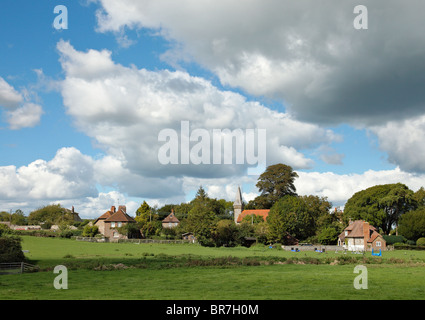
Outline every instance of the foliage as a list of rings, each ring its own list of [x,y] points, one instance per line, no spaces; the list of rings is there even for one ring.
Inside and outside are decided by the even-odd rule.
[[[402,215],[416,208],[417,204],[414,198],[414,193],[408,187],[400,183],[395,184],[390,184],[374,186],[356,193],[348,200],[345,206],[344,218],[348,223],[348,219],[357,220],[361,219],[366,221],[378,228],[381,228],[385,234],[389,234],[393,226],[397,225],[399,220]]]
[[[256,186],[262,194],[248,204],[247,208],[254,209],[270,209],[276,201],[287,195],[296,196],[296,190],[294,182],[298,175],[290,166],[282,164],[278,164],[267,167],[266,171],[259,176]]]
[[[317,238],[319,242],[320,243],[324,245],[333,245],[337,243],[339,232],[335,228],[331,227],[327,227],[322,229]]]
[[[14,236],[2,236],[0,239],[0,263],[15,262],[20,262],[25,261],[25,257],[22,251],[21,238]]]
[[[415,241],[420,238],[425,236],[425,207],[409,212],[405,213],[400,219],[398,229],[399,233],[408,239]]]
[[[151,208],[150,207],[146,202],[147,201],[143,201],[143,202],[140,207],[136,210],[136,215],[137,217],[142,215],[146,215],[150,213],[151,212]]]
[[[93,226],[87,225],[83,228],[82,236],[87,237],[95,237],[99,232],[98,226],[92,225]]]
[[[421,237],[423,238],[419,238],[416,242],[416,245],[419,246],[425,246],[425,237]]]
[[[324,221],[335,221],[336,217],[332,218],[329,212],[331,205],[325,198],[321,198],[314,196],[293,196],[287,195],[276,202],[271,209],[267,220],[269,227],[269,237],[271,240],[285,243],[287,234],[299,239],[306,239],[313,236],[317,233],[319,227],[323,228],[327,226]],[[337,228],[334,227],[335,231],[338,232]],[[319,221],[321,224],[317,225]]]
[[[35,225],[58,225],[63,222],[70,224],[74,223],[74,218],[71,212],[62,207],[59,203],[54,205],[48,205],[31,212],[28,217],[28,223]]]
[[[404,237],[400,235],[399,236],[393,235],[383,235],[384,240],[385,240],[387,245],[392,245],[396,243],[405,243],[407,239]]]

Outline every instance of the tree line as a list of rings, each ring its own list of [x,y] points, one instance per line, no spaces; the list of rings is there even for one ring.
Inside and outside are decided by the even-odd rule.
[[[336,244],[338,236],[348,224],[350,220],[366,220],[384,235],[400,235],[413,242],[425,236],[425,191],[423,187],[415,192],[402,183],[377,185],[355,193],[346,203],[343,211],[333,208],[332,203],[325,198],[314,195],[298,195],[294,183],[298,175],[290,166],[282,164],[270,165],[259,177],[256,186],[261,194],[244,205],[244,209],[270,209],[266,222],[260,216],[246,216],[240,225],[234,222],[233,202],[222,199],[210,198],[201,185],[198,190],[194,199],[188,203],[174,204],[167,204],[161,207],[151,207],[144,201],[135,213],[136,224],[129,224],[119,231],[131,237],[151,238],[156,237],[181,238],[182,234],[190,232],[194,234],[200,244],[207,246],[226,246],[247,245],[247,238],[256,238],[259,243],[280,243],[285,244],[293,239],[303,242],[327,244]],[[13,225],[38,224],[48,228],[53,224],[65,226],[75,224],[68,210],[58,205],[50,205],[35,210],[26,217],[20,209],[14,213],[0,212],[0,221],[10,221]],[[173,210],[180,223],[177,227],[172,229],[162,228],[162,221]],[[87,226],[88,220],[76,224],[82,229],[85,225],[85,234],[93,235],[97,232]]]

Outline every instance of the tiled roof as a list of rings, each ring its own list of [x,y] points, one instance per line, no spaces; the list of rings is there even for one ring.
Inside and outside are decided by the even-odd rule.
[[[136,221],[122,210],[118,210],[118,211],[105,220],[105,222],[134,222]]]
[[[238,216],[237,223],[238,223],[242,222],[243,218],[247,216],[252,215],[261,216],[265,222],[267,218],[270,211],[269,209],[265,209],[263,210],[245,210]]]
[[[162,222],[165,223],[178,223],[180,222],[174,214],[173,212],[165,218]]]

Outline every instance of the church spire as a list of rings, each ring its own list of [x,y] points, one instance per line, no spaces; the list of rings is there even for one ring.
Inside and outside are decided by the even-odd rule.
[[[234,220],[236,224],[237,222],[238,217],[242,212],[242,208],[243,204],[242,199],[242,195],[240,187],[238,185],[238,189],[236,193],[236,197],[235,201],[233,205],[234,209]]]

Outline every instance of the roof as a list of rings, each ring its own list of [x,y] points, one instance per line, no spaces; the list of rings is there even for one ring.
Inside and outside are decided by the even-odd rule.
[[[94,223],[95,224],[100,220],[105,220],[111,217],[114,213],[115,212],[113,212],[110,210],[106,212],[96,219]]]
[[[118,210],[118,211],[105,220],[105,222],[136,222],[136,221],[122,210]]]
[[[173,212],[167,216],[162,222],[163,223],[180,223],[180,222],[177,218],[177,216],[176,218]]]
[[[361,220],[357,220],[353,222],[347,227],[344,230],[339,236],[339,238],[343,239],[348,238],[364,238],[364,229],[365,221]],[[375,237],[376,239],[376,235],[380,235],[379,234],[376,230],[377,229],[369,224],[367,224],[369,229],[369,230],[373,231],[371,239],[376,233]],[[345,231],[350,231],[348,235],[346,237],[345,235]]]
[[[261,216],[265,222],[267,218],[270,211],[270,209],[264,209],[262,210],[245,210],[238,216],[237,223],[238,223],[242,222],[243,218],[247,216],[252,215]]]

